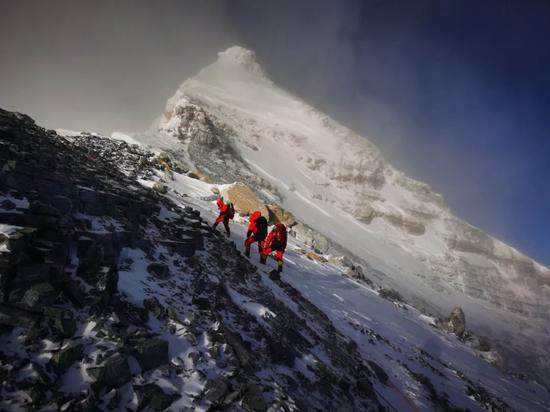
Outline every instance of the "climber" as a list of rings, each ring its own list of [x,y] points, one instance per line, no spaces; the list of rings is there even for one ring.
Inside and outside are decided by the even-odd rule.
[[[227,236],[230,236],[229,219],[233,219],[235,211],[232,202],[224,203],[223,198],[218,199],[217,204],[219,211],[219,215],[214,224],[213,225],[214,230],[219,223],[223,222],[226,232]]]
[[[267,258],[273,250],[277,252],[277,256],[278,272],[282,272],[283,264],[283,255],[287,245],[287,230],[285,226],[281,223],[277,223],[269,234],[266,241],[264,245],[262,257],[261,262],[266,263]]]
[[[258,246],[260,257],[261,262],[262,260],[262,256],[263,244],[267,235],[267,228],[268,224],[266,218],[262,216],[260,211],[255,211],[251,216],[249,222],[249,226],[247,230],[247,237],[245,241],[245,254],[248,258],[250,256],[250,252],[251,246],[254,242],[258,242]]]

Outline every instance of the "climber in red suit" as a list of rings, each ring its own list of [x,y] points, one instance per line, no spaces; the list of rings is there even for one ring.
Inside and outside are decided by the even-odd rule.
[[[278,273],[282,272],[283,264],[283,257],[287,244],[287,231],[285,226],[281,223],[277,223],[269,234],[265,243],[263,250],[262,259],[262,263],[265,263],[268,257],[272,251],[276,251],[277,253]]]
[[[249,222],[249,226],[247,230],[247,238],[245,241],[245,254],[248,258],[250,255],[250,251],[251,247],[254,242],[258,242],[258,247],[260,255],[260,261],[263,261],[262,253],[264,241],[267,235],[267,228],[268,224],[266,218],[262,216],[260,211],[255,211],[251,216]]]
[[[226,232],[227,236],[230,236],[229,220],[234,218],[234,208],[232,202],[224,203],[223,198],[217,200],[217,204],[219,211],[219,215],[214,224],[213,225],[214,230],[219,223],[223,222]]]

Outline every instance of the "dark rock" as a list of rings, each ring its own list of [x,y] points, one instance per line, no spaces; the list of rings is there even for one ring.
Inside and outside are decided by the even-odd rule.
[[[57,374],[61,374],[65,372],[74,362],[79,362],[82,358],[84,349],[83,345],[79,345],[75,346],[71,346],[67,348],[61,350],[53,355],[52,360],[51,358],[52,365]]]
[[[39,201],[32,201],[30,204],[30,208],[33,213],[36,214],[50,216],[54,217],[58,217],[62,216],[61,212],[56,208],[50,205],[43,203]]]
[[[168,350],[168,342],[159,338],[152,338],[140,343],[136,345],[133,353],[143,371],[146,371],[168,363],[169,359]]]
[[[16,208],[16,204],[11,201],[12,200],[6,199],[0,203],[0,208],[6,210],[10,211]]]
[[[359,393],[368,397],[372,399],[377,399],[376,394],[372,385],[372,384],[368,378],[364,377],[361,378],[356,381],[356,386]]]
[[[26,310],[9,305],[5,304],[0,304],[0,325],[14,327],[19,326],[17,327],[31,328],[37,325],[42,319],[41,313]]]
[[[110,387],[108,388],[118,387],[131,380],[132,378],[129,367],[127,356],[122,354],[115,354],[105,361],[104,365],[97,367],[93,367],[87,368],[87,373],[93,379],[96,386],[99,387]]]
[[[164,280],[170,277],[170,275],[168,267],[165,263],[155,262],[150,264],[147,267],[148,272],[152,275],[158,279],[163,280]]]
[[[368,361],[368,363],[371,368],[374,372],[380,381],[384,384],[386,384],[389,378],[387,374],[378,364],[373,361]]]
[[[263,396],[262,391],[260,387],[254,384],[246,384],[241,388],[243,393],[242,404],[245,409],[249,411],[258,412],[262,412],[267,409],[267,405]]]
[[[225,325],[221,324],[221,330],[227,343],[233,348],[241,366],[246,368],[250,364],[252,357],[250,350],[247,346],[245,342],[236,334],[230,331]]]
[[[43,282],[31,286],[25,293],[22,300],[22,303],[29,307],[34,309],[38,309],[51,304],[54,303],[59,293],[55,289],[49,282]]]
[[[162,306],[156,297],[150,297],[152,298],[144,299],[143,301],[143,305],[148,311],[152,313],[159,319],[165,319],[167,315],[166,313],[166,309]]]
[[[113,297],[116,293],[118,289],[119,274],[116,268],[113,266],[111,267],[102,267],[97,276],[97,281],[96,286],[99,293],[101,297],[103,304],[107,304],[111,302]]]
[[[146,410],[159,411],[163,411],[169,407],[175,400],[179,399],[180,396],[176,394],[167,394],[158,386],[154,384],[147,384],[145,385],[133,385],[133,388],[137,396],[138,406],[138,411]]]
[[[392,301],[403,302],[403,299],[399,292],[393,289],[385,288],[383,288],[379,290],[379,295],[383,298],[387,300]]]
[[[182,236],[179,241],[169,240],[163,239],[165,240],[158,240],[158,243],[166,247],[167,249],[184,257],[189,257],[195,255],[195,242],[192,237]]]
[[[229,388],[227,379],[223,378],[224,377],[220,377],[213,380],[209,380],[205,386],[204,397],[207,401],[209,401],[214,404],[218,403],[222,401],[224,396],[227,392]]]
[[[472,348],[477,350],[486,352],[491,350],[491,346],[488,340],[484,337],[476,335],[470,332],[463,334],[464,341]]]
[[[210,305],[210,301],[208,298],[199,296],[197,297],[193,297],[192,302],[195,306],[201,310],[209,310],[211,306]]]
[[[70,312],[60,308],[50,307],[45,307],[44,310],[44,315],[48,321],[51,327],[56,331],[63,337],[69,337],[73,336],[76,331],[76,322]]]
[[[20,284],[18,285],[44,282],[49,282],[52,265],[48,264],[40,263],[21,263],[17,268],[17,276],[13,284]],[[38,288],[40,289],[44,289],[44,284]]]
[[[55,196],[52,200],[51,202],[53,207],[54,207],[63,215],[65,215],[71,213],[73,209],[73,202],[69,197],[63,196]]]
[[[273,340],[274,339],[267,339],[267,349],[274,363],[282,364],[289,367],[293,369],[294,365],[295,354],[294,350],[282,342]]]

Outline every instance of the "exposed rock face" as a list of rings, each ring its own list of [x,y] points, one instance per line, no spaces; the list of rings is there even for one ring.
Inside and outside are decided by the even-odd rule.
[[[452,311],[449,318],[448,323],[450,330],[458,336],[462,336],[464,333],[466,328],[466,324],[465,315],[461,307],[455,307]]]
[[[462,338],[466,331],[466,323],[464,311],[459,307],[455,307],[451,312],[449,318],[438,320],[438,325],[442,328],[450,332],[454,333],[457,337]]]
[[[226,193],[227,199],[234,204],[235,210],[240,214],[246,216],[251,215],[254,211],[259,210],[264,217],[269,218],[269,212],[265,204],[255,193],[252,189],[245,184],[241,183],[237,183],[229,188]]]

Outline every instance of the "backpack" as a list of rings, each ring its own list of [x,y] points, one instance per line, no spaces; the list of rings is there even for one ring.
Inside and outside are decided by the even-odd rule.
[[[233,205],[234,204],[230,203],[228,205],[227,215],[229,219],[233,219],[235,214],[235,210]]]
[[[285,246],[287,241],[287,231],[285,226],[281,223],[277,223],[274,228],[272,232],[272,244],[276,245]]]
[[[261,216],[255,220],[256,229],[257,229],[255,236],[254,236],[256,240],[264,241],[267,236],[268,224],[268,223],[265,217]]]

